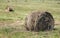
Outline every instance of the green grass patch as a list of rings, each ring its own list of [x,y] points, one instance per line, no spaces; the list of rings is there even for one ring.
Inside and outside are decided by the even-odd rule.
[[[0,26],[1,28],[0,28],[0,38],[60,38],[60,24],[59,25],[55,25],[56,30],[53,30],[53,31],[45,31],[43,32],[43,31],[40,31],[40,32],[28,32],[28,31],[23,31],[23,32],[21,32],[22,31],[22,29],[24,29],[24,28],[22,28],[21,26],[23,26],[24,24],[23,24],[25,20],[26,15],[27,15],[32,12],[31,11],[41,10],[40,11],[49,11],[52,14],[55,20],[55,21],[60,21],[60,1],[59,0],[9,0],[10,2],[8,2],[8,0],[0,0]],[[9,5],[12,6],[14,8],[14,12],[5,12],[5,9],[7,5]],[[19,21],[22,21],[23,22],[22,25],[20,25],[20,22]],[[11,23],[13,23],[12,26]],[[17,22],[15,23],[15,21]],[[5,23],[7,23],[5,24]],[[6,25],[6,26],[5,26]],[[11,26],[10,26],[11,25]],[[21,27],[21,28],[20,27]]]

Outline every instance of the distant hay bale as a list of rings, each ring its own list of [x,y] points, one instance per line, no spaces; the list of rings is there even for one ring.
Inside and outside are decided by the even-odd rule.
[[[13,7],[9,6],[7,6],[5,11],[8,12],[13,12],[14,11]]]
[[[29,31],[44,31],[49,30],[53,30],[54,26],[54,19],[52,15],[48,12],[33,12],[27,16],[25,20],[25,28]]]

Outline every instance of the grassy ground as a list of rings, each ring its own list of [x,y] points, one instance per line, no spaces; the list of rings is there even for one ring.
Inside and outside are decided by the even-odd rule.
[[[0,38],[60,38],[60,1],[58,0],[44,0],[46,1],[40,0],[27,0],[29,1],[23,0],[9,0],[11,2],[8,2],[8,0],[4,0],[0,0]],[[42,10],[47,11],[49,11],[53,16],[55,20],[55,26],[56,30],[51,31],[47,31],[41,32],[43,31],[37,32],[31,32],[25,31],[25,29],[23,25],[24,25],[24,20],[26,16],[27,15],[32,11],[36,11],[37,10],[44,11]],[[9,5],[13,7],[14,8],[14,12],[6,12],[5,9],[7,5]]]

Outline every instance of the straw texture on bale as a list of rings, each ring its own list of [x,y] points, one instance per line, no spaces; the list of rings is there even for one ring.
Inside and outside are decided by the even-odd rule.
[[[32,12],[32,13],[28,15],[25,19],[25,26],[26,30],[31,31],[42,31],[49,30],[53,30],[54,28],[54,19],[52,15],[48,12]]]

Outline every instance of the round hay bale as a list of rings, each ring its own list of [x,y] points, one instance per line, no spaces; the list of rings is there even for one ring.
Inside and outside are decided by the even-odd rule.
[[[53,30],[54,26],[54,19],[52,15],[48,12],[33,12],[27,16],[25,20],[25,28],[29,31],[44,31],[49,30]]]
[[[13,7],[9,6],[7,6],[5,11],[8,12],[13,12],[14,11]]]

